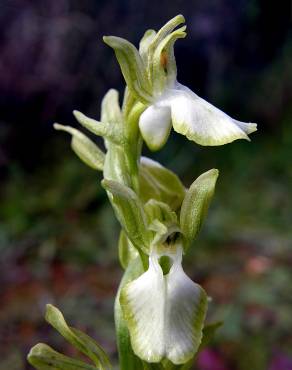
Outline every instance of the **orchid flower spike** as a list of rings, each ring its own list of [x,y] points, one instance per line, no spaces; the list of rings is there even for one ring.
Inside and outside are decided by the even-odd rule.
[[[194,356],[197,351],[201,341],[202,333],[207,307],[207,297],[205,291],[185,274],[182,268],[182,246],[178,243],[166,246],[161,245],[153,247],[149,256],[149,269],[135,280],[127,284],[121,291],[120,301],[130,334],[132,347],[136,355],[145,361],[157,363],[166,358],[175,364],[184,364]],[[161,265],[161,257],[169,257],[172,265],[165,275]]]
[[[214,146],[226,144],[238,139],[244,139],[249,140],[248,134],[257,130],[257,125],[254,123],[247,123],[235,120],[222,111],[198,96],[188,88],[177,82],[177,78],[176,63],[174,55],[174,42],[179,38],[186,37],[185,26],[173,31],[174,28],[180,25],[184,22],[183,16],[177,16],[165,25],[158,33],[147,31],[140,44],[140,54],[143,56],[148,53],[146,60],[148,72],[148,76],[151,81],[152,89],[152,102],[140,117],[139,124],[140,130],[143,138],[149,148],[154,151],[159,149],[166,143],[172,127],[177,132],[184,135],[189,139],[201,145],[208,146]]]

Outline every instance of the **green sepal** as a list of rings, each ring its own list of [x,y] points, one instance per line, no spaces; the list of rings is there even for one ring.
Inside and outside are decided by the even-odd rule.
[[[150,199],[154,199],[165,203],[169,205],[171,209],[175,210],[179,209],[181,205],[185,195],[185,189],[178,176],[171,171],[164,167],[159,163],[148,158],[142,157],[140,165],[140,195],[143,202],[146,203]]]
[[[53,349],[47,345],[42,343],[39,343],[32,348],[29,353],[27,357],[28,362],[34,367],[39,370],[95,370],[98,368],[77,359],[73,359],[58,352]]]
[[[148,29],[144,34],[141,40],[140,41],[139,48],[139,52],[143,61],[145,61],[144,62],[146,66],[148,62],[149,52],[149,48],[154,39],[155,35],[156,35],[156,31],[152,29]]]
[[[122,38],[113,36],[104,36],[103,39],[105,43],[114,49],[115,53],[121,69],[123,75],[129,89],[130,89],[137,99],[144,103],[151,103],[151,90],[147,75],[146,69],[143,61],[138,51],[135,46],[126,40]]]
[[[146,216],[141,201],[132,189],[115,181],[104,179],[102,182],[102,186],[111,194],[110,198],[114,207],[116,215],[126,234],[136,248],[147,254],[149,253],[149,242],[151,234],[148,230]]]
[[[152,65],[153,57],[157,47],[174,29],[180,25],[185,22],[185,18],[181,15],[177,15],[165,24],[156,34],[148,48],[148,55],[149,53],[148,60],[148,66],[150,74],[150,81],[154,80],[152,75],[153,73]]]
[[[154,199],[150,199],[144,206],[145,211],[147,216],[148,222],[149,223],[156,219],[163,223],[167,224],[172,223],[177,223],[177,216],[175,212],[168,206],[168,204],[158,201]]]
[[[88,137],[78,130],[72,127],[62,125],[55,123],[54,126],[55,129],[65,131],[72,135],[71,145],[72,149],[81,160],[90,167],[96,170],[102,171],[103,169],[105,157],[104,153],[99,149],[95,143],[88,138]]]
[[[68,326],[61,312],[57,308],[52,305],[48,304],[47,306],[45,318],[47,322],[51,325],[70,343],[77,349],[91,359],[97,367],[103,370],[110,369],[112,368],[108,358],[106,354],[102,348],[91,338],[87,335],[79,330]]]
[[[185,23],[185,19],[183,15],[179,14],[167,22],[156,34],[151,44],[151,48],[155,50],[156,48],[163,39],[177,27],[183,23]]]
[[[101,122],[114,124],[123,122],[123,117],[121,109],[119,103],[119,95],[118,91],[114,89],[110,89],[105,95],[102,101],[101,106]]]
[[[182,204],[180,216],[180,225],[184,238],[186,247],[195,239],[200,230],[208,211],[209,205],[214,193],[216,183],[219,173],[218,169],[211,169],[200,176],[195,180],[187,191],[184,199]]]
[[[97,121],[91,118],[87,117],[87,116],[80,112],[75,110],[73,113],[78,122],[84,127],[94,134],[98,136],[101,136],[110,141],[116,144],[122,144],[123,142],[123,133],[122,128],[115,125]]]
[[[138,252],[126,235],[123,229],[120,233],[118,245],[119,255],[119,259],[122,266],[125,270],[127,268],[130,262],[138,256]]]

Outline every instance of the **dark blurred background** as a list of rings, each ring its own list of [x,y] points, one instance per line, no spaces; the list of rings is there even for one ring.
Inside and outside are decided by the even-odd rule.
[[[102,41],[102,36],[112,34],[127,38],[137,45],[146,28],[158,29],[170,18],[180,13],[185,14],[189,37],[176,43],[178,80],[235,118],[245,121],[258,122],[258,132],[251,135],[251,143],[240,141],[221,147],[210,148],[200,147],[173,133],[167,147],[153,156],[179,174],[187,187],[201,172],[217,166],[221,173],[215,197],[202,233],[185,262],[186,269],[191,277],[202,284],[212,298],[209,320],[225,320],[225,324],[209,347],[198,358],[197,370],[292,370],[292,206],[292,72],[291,3],[287,1],[245,0],[182,1],[116,0],[0,0],[0,269],[0,370],[29,369],[25,356],[31,346],[41,340],[70,355],[75,353],[45,322],[43,316],[45,303],[50,302],[58,306],[71,324],[86,331],[100,342],[116,363],[113,316],[113,298],[122,273],[117,261],[117,241],[119,228],[99,183],[101,176],[81,163],[70,149],[69,137],[52,129],[53,122],[75,125],[71,110],[77,109],[92,117],[99,118],[101,98],[112,86],[122,92],[123,82],[114,54]]]

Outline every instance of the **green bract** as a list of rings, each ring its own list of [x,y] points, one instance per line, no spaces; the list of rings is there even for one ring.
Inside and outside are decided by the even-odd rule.
[[[210,202],[213,196],[218,175],[218,169],[210,170],[199,176],[187,190],[176,174],[155,161],[141,156],[143,141],[152,150],[157,150],[167,143],[171,128],[200,145],[222,145],[237,139],[249,139],[248,135],[257,129],[255,124],[236,121],[176,81],[177,69],[174,54],[174,42],[186,36],[183,15],[178,15],[169,21],[157,32],[151,29],[146,31],[140,42],[139,50],[127,40],[113,36],[104,37],[105,43],[113,48],[126,83],[122,104],[120,105],[118,92],[111,88],[102,100],[100,121],[86,117],[82,112],[74,111],[74,116],[82,126],[93,134],[103,138],[105,153],[83,133],[72,127],[55,124],[55,129],[69,132],[72,136],[71,146],[81,160],[92,168],[103,172],[102,184],[121,226],[118,247],[120,263],[125,271],[115,301],[115,320],[120,370],[186,370],[191,368],[197,352],[206,345],[221,323],[205,324],[208,300],[204,289],[185,274],[182,267],[182,258],[198,234],[206,217]],[[28,360],[36,368],[42,370],[110,369],[111,365],[105,353],[95,341],[80,331],[68,326],[61,312],[49,304],[45,318],[64,338],[91,360],[92,365],[70,358],[55,351],[45,344],[37,344],[29,353]]]

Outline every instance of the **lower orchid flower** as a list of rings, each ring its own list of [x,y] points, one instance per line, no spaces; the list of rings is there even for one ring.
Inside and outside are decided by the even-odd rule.
[[[182,247],[179,243],[165,247],[161,246],[152,248],[149,258],[149,269],[135,280],[127,284],[122,290],[120,300],[130,334],[132,347],[136,355],[147,362],[159,362],[163,359],[167,359],[176,364],[183,364],[192,358],[196,353],[201,341],[202,333],[207,307],[207,295],[203,289],[186,275],[182,267]],[[171,261],[172,265],[165,275],[160,264],[160,258],[167,256]]]

